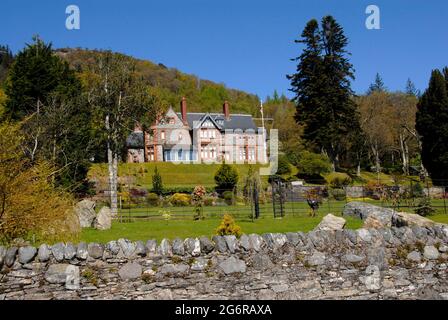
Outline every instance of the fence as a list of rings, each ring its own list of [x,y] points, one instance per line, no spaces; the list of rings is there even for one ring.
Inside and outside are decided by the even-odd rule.
[[[326,185],[299,185],[292,183],[276,181],[257,190],[239,187],[231,191],[220,193],[213,192],[213,188],[207,188],[207,193],[199,209],[204,217],[208,219],[220,219],[226,213],[231,214],[236,220],[252,220],[257,218],[274,217],[303,217],[309,215],[311,210],[308,200],[315,199],[319,204],[318,214],[322,215],[328,213],[341,213],[347,202],[354,201],[361,201],[366,202],[400,211],[414,212],[418,208],[422,206],[422,199],[429,199],[430,203],[436,214],[448,214],[447,204],[448,200],[447,187],[434,186],[413,180],[408,180],[400,184],[386,184],[381,182],[350,186],[331,187]],[[168,219],[177,220],[194,219],[198,211],[198,206],[194,205],[188,192],[195,186],[187,186],[176,190],[186,192],[180,193],[157,195],[141,187],[132,187],[120,192],[118,196],[118,215],[116,219],[122,222],[157,219]],[[96,196],[98,205],[109,205],[109,192],[105,192]]]

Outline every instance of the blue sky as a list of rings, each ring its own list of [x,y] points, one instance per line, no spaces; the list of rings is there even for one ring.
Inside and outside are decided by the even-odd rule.
[[[0,16],[0,44],[8,44],[15,53],[35,34],[39,34],[45,41],[52,41],[55,47],[79,47],[97,49],[109,49],[156,62],[221,83],[265,97],[275,89],[288,95],[289,83],[285,76],[295,70],[294,63],[288,60],[300,54],[300,46],[293,43],[309,19],[332,14],[343,27],[350,41],[348,49],[352,54],[351,60],[356,70],[356,79],[353,83],[353,89],[358,93],[364,93],[378,71],[390,90],[402,90],[408,77],[422,90],[426,87],[431,70],[448,65],[448,34],[445,20],[448,10],[448,0],[423,1],[419,0],[256,0],[129,0],[125,1],[89,0],[2,0]],[[70,31],[65,28],[65,8],[71,4],[79,5],[81,13],[81,30]],[[381,30],[367,30],[365,26],[366,8],[370,4],[376,4],[381,10]]]

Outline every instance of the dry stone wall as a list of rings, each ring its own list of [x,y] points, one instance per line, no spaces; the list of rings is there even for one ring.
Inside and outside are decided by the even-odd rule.
[[[93,243],[42,245],[38,248],[30,247],[0,247],[0,300],[7,299],[448,299],[448,225],[436,225],[429,227],[412,227],[348,230],[323,230],[282,234],[244,235],[239,239],[232,236],[220,236],[170,241],[165,239],[159,243],[153,240],[133,242],[123,239],[105,244]]]

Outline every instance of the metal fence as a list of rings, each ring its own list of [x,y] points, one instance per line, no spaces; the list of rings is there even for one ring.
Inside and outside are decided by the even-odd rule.
[[[319,204],[318,214],[322,215],[328,213],[340,214],[347,203],[353,201],[361,201],[401,211],[413,212],[421,206],[422,199],[429,199],[432,207],[436,214],[448,214],[447,202],[448,188],[420,183],[410,179],[404,183],[395,185],[387,185],[382,182],[350,186],[332,186],[311,184],[301,185],[296,183],[275,181],[256,191],[256,197],[253,190],[245,190],[243,186],[236,188],[232,191],[218,194],[210,187],[200,209],[202,216],[208,219],[221,219],[224,214],[229,214],[238,220],[250,220],[267,217],[302,217],[310,215],[311,209],[308,200],[315,199]],[[184,193],[157,195],[142,187],[135,186],[120,192],[118,196],[118,215],[116,219],[121,222],[158,219],[183,220],[193,219],[197,214],[198,207],[193,204],[188,190],[195,186],[184,187]],[[110,205],[110,196],[108,192],[104,192],[96,196],[97,206]]]

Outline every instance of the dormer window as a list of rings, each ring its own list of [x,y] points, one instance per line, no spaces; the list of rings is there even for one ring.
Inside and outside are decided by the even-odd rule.
[[[169,117],[168,119],[168,123],[171,124],[175,124],[175,119],[173,117]]]

